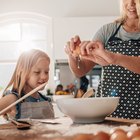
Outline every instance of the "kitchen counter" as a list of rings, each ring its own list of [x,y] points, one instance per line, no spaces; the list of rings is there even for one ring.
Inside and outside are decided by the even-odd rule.
[[[68,117],[62,116],[64,117],[59,117],[55,119],[47,119],[37,120],[31,119],[33,120],[27,120],[30,121],[32,125],[30,129],[26,130],[18,130],[15,126],[14,124],[10,123],[2,125],[0,125],[0,140],[43,140],[71,140],[74,135],[83,133],[90,134],[94,134],[100,131],[103,131],[109,133],[111,129],[118,128],[124,129],[126,131],[132,131],[139,128],[139,126],[135,124],[123,123],[116,122],[112,121],[105,120],[105,121],[101,123],[91,124],[74,124],[70,118]]]

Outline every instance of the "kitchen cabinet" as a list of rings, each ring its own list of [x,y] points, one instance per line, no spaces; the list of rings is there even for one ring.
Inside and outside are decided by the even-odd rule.
[[[56,81],[55,79],[56,85],[61,83],[65,87],[71,83],[72,83],[77,87],[75,88],[79,88],[80,84],[80,79],[74,76],[74,75],[71,71],[68,64],[67,60],[57,60],[55,64],[55,75]],[[89,81],[89,86],[87,87],[94,87],[92,88],[97,89],[101,76],[101,66],[98,65],[94,67],[91,71],[86,74],[86,76]]]

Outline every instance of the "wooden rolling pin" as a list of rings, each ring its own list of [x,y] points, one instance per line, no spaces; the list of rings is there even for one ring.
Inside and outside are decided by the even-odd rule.
[[[8,110],[23,100],[33,94],[38,91],[46,85],[48,83],[44,83],[40,85],[28,93],[26,94],[22,97],[13,103],[8,106],[2,110],[0,111],[0,115],[1,115]]]

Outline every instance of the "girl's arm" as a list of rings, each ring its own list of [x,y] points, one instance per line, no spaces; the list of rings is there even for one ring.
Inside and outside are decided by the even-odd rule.
[[[9,94],[5,96],[0,99],[0,112],[2,110],[17,100],[17,97],[13,94]],[[10,110],[2,114],[0,114],[1,115],[2,115],[12,110],[10,108]]]

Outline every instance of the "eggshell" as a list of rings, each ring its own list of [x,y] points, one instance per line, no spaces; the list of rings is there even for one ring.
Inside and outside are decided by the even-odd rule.
[[[73,53],[75,56],[79,56],[81,54],[80,47],[78,46],[76,46],[76,48],[73,52]]]

